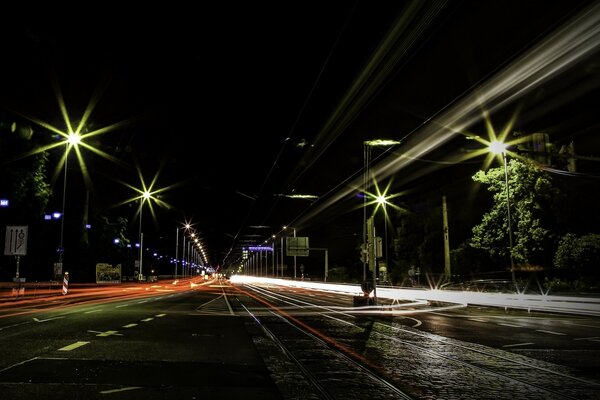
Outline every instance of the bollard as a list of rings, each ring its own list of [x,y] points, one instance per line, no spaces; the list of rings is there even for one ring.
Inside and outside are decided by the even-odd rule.
[[[66,295],[68,291],[68,285],[69,273],[67,272],[66,271],[63,278],[63,282],[62,293],[64,295]]]

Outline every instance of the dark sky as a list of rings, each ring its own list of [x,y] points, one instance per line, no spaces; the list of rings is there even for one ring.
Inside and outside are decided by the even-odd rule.
[[[190,219],[204,241],[213,262],[232,261],[242,241],[250,238],[265,239],[286,224],[295,224],[318,241],[334,240],[318,233],[334,231],[336,236],[349,238],[361,229],[361,211],[354,195],[363,164],[363,140],[378,138],[404,139],[396,150],[405,153],[431,140],[430,159],[440,161],[434,174],[412,179],[431,164],[417,164],[392,173],[395,191],[441,190],[440,181],[454,189],[453,182],[469,182],[470,166],[451,169],[440,162],[467,147],[461,134],[441,141],[440,137],[449,126],[437,125],[451,120],[463,130],[486,136],[482,118],[463,120],[467,99],[486,96],[490,83],[529,55],[590,2],[506,1],[367,1],[201,2],[190,6],[164,4],[127,11],[102,6],[80,13],[59,15],[55,8],[17,16],[1,30],[0,105],[10,115],[30,116],[64,129],[55,94],[59,86],[71,119],[78,122],[91,100],[95,105],[86,125],[88,131],[126,121],[115,129],[97,137],[93,144],[125,163],[120,165],[87,153],[88,166],[94,187],[94,205],[105,208],[133,194],[116,180],[140,187],[136,165],[147,182],[159,171],[155,188],[176,185],[160,195],[173,209],[157,209],[156,233],[171,236],[177,224]],[[548,77],[535,76],[474,108],[489,109],[499,129],[519,110],[514,130],[549,133],[554,141],[576,141],[584,152],[597,142],[593,134],[598,126],[592,107],[598,94],[598,33],[593,33],[563,57],[575,59]],[[320,196],[318,201],[297,200],[280,195],[309,194]],[[597,8],[584,16],[599,23]],[[50,135],[46,128],[35,126],[36,136]],[[560,62],[540,57],[541,65]],[[514,76],[523,76],[528,69],[520,68]],[[117,212],[131,215],[131,207]],[[512,81],[504,77],[502,88]]]

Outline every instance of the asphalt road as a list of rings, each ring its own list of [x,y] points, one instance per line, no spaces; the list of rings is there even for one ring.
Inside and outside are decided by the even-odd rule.
[[[168,287],[133,292],[116,302],[113,296],[75,299],[71,304],[66,296],[35,303],[1,308],[0,337],[2,356],[0,360],[0,399],[128,399],[133,398],[156,399],[261,399],[281,397],[244,326],[244,319],[221,313],[214,314],[202,312],[202,306],[210,307],[210,302],[222,295],[219,285],[210,289],[173,290]]]
[[[232,285],[228,282],[208,281],[192,285],[188,282],[86,288],[61,296],[0,303],[0,399],[14,399],[343,399],[386,398],[417,399],[595,399],[600,391],[600,320],[596,317],[529,313],[511,310],[450,306],[446,304],[406,303],[375,309],[352,307],[352,299],[347,295],[265,285]]]

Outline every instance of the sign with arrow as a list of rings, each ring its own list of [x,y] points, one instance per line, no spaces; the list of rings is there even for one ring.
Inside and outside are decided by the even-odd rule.
[[[28,226],[6,226],[5,246],[4,255],[25,256],[27,253],[27,246]]]

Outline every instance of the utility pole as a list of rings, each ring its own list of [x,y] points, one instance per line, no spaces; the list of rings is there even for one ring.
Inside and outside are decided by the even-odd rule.
[[[451,281],[451,268],[450,257],[449,234],[447,208],[446,198],[445,194],[442,198],[443,227],[444,237],[444,273],[446,281]]]

